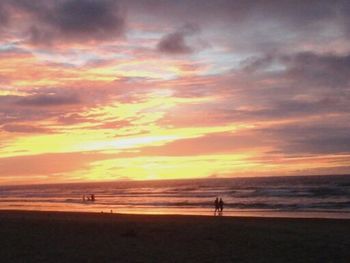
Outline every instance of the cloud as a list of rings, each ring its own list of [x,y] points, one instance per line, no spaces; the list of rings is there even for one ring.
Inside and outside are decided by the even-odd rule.
[[[262,1],[224,0],[210,1],[192,0],[186,1],[66,0],[2,0],[0,4],[1,64],[3,68],[0,78],[0,140],[10,145],[23,138],[34,139],[41,133],[69,135],[68,130],[78,134],[92,133],[91,144],[101,135],[100,140],[141,133],[148,136],[197,130],[202,137],[182,139],[157,147],[141,147],[128,155],[132,157],[153,156],[185,156],[207,154],[233,155],[254,152],[267,155],[266,163],[271,163],[270,156],[320,155],[349,153],[349,138],[347,134],[350,112],[350,49],[348,43],[350,28],[347,1],[310,0],[293,2],[272,0]],[[239,131],[234,134],[213,134],[209,131],[230,127],[251,127],[246,131]],[[201,52],[203,38],[210,43],[211,48]],[[259,156],[261,163],[266,160]]]
[[[0,125],[27,122],[33,122],[45,119],[55,114],[51,111],[43,111],[42,108],[34,107],[28,107],[30,106],[24,107],[19,105],[16,103],[20,100],[20,96],[0,96]]]
[[[57,116],[56,117],[57,121],[59,124],[68,125],[73,125],[81,123],[88,122],[93,123],[97,121],[93,118],[90,118],[86,117],[81,114],[77,113],[73,113],[67,112],[69,113],[63,113]]]
[[[160,40],[157,46],[158,51],[162,52],[162,53],[178,55],[181,54],[187,54],[191,53],[195,51],[195,48],[190,46],[188,43],[188,38],[198,33],[199,32],[199,28],[197,26],[188,24],[188,25],[183,26],[181,29],[174,32],[166,35],[162,38]]]
[[[18,105],[27,106],[47,107],[48,106],[61,106],[79,104],[80,102],[79,98],[77,96],[47,95],[34,95],[30,96],[27,96],[18,100],[17,103]]]
[[[286,54],[280,53],[271,53],[263,55],[259,57],[250,57],[241,63],[242,69],[249,74],[258,73],[263,73],[275,71],[279,72],[289,78],[298,81],[305,81],[324,86],[329,86],[333,87],[338,86],[343,86],[347,84],[350,78],[349,76],[350,70],[350,54],[321,53],[309,52],[298,52]]]
[[[0,28],[6,26],[8,24],[9,20],[9,16],[7,8],[5,4],[1,2],[0,5]]]
[[[264,142],[256,136],[255,132],[247,131],[248,132],[237,134],[227,132],[207,134],[197,138],[181,139],[159,146],[146,147],[140,148],[139,152],[135,153],[125,154],[131,156],[197,156],[204,155],[227,154],[233,154],[241,152],[245,150],[252,150],[260,147]]]
[[[343,28],[345,32],[348,39],[350,38],[350,20],[349,16],[350,8],[350,2],[345,0],[341,1],[340,0],[337,4],[337,13],[339,21],[342,26],[342,30]]]
[[[30,17],[25,21],[29,25],[20,27],[29,37],[30,41],[35,44],[52,44],[56,42],[80,42],[99,41],[116,39],[122,36],[125,30],[125,17],[124,12],[120,9],[117,1],[109,0],[71,0],[49,1],[34,1],[30,2],[19,0],[8,3],[12,8],[12,12],[17,12],[24,13],[28,16],[23,16],[23,21],[16,23],[23,23],[26,17]]]
[[[310,52],[302,52],[304,53],[299,53],[293,56],[284,56],[280,58],[284,61],[287,67],[289,68],[287,74],[289,78],[294,79],[294,81],[302,81],[308,84],[319,85],[319,86],[335,88],[339,87],[346,88],[350,80],[350,54],[343,55],[329,54],[317,54]]]
[[[41,121],[68,113],[73,113],[80,109],[84,106],[83,102],[80,98],[79,93],[64,89],[41,89],[26,89],[26,95],[10,95],[0,96],[0,125],[5,125],[1,129],[11,132],[46,133],[50,130],[40,126],[42,125],[42,123],[36,123]]]
[[[214,46],[220,44],[235,52],[246,53],[255,53],[270,52],[275,50],[284,51],[292,49],[304,48],[317,46],[331,50],[335,49],[335,43],[342,42],[342,46],[347,44],[343,36],[348,29],[349,21],[346,10],[349,10],[347,1],[339,0],[335,1],[321,0],[300,1],[295,2],[273,0],[261,1],[248,1],[240,0],[236,1],[226,0],[208,1],[204,4],[199,0],[192,0],[184,2],[172,1],[155,1],[143,0],[143,1],[128,2],[130,17],[139,13],[146,14],[148,20],[152,23],[161,21],[161,25],[169,26],[178,25],[180,21],[189,21],[200,26],[204,36],[210,36]],[[157,20],[150,14],[157,13]]]
[[[43,128],[35,126],[29,125],[7,124],[9,125],[4,125],[2,128],[3,130],[8,132],[23,133],[49,133],[50,131],[50,130]]]
[[[26,87],[22,89],[10,90],[17,92],[16,95],[0,95],[0,125],[11,124],[20,125],[30,123],[32,125],[46,125],[41,121],[48,120],[56,120],[58,125],[73,125],[81,123],[86,123],[94,125],[98,128],[104,128],[108,129],[117,128],[128,123],[108,120],[104,122],[99,122],[97,114],[86,114],[90,109],[94,109],[108,105],[117,103],[126,104],[137,103],[146,99],[151,89],[145,84],[141,83],[137,85],[130,83],[125,79],[102,85],[98,82],[81,82],[77,87],[73,86],[49,87],[34,88]]]
[[[13,21],[10,29],[18,33],[24,33],[32,43],[41,44],[48,44],[58,42],[82,42],[110,40],[123,36],[126,30],[126,9],[132,22],[147,24],[156,22],[162,28],[178,26],[180,21],[188,21],[201,27],[206,31],[212,31],[211,36],[221,41],[221,35],[226,34],[225,44],[235,51],[260,51],[283,50],[303,46],[305,41],[309,44],[327,46],[332,49],[332,43],[342,40],[343,35],[350,31],[350,24],[348,16],[349,2],[341,0],[334,1],[320,0],[300,1],[296,4],[285,1],[270,0],[264,1],[240,1],[220,0],[203,4],[200,0],[190,0],[185,3],[167,0],[163,1],[156,1],[142,0],[138,1],[112,0],[39,0],[35,1],[13,0],[4,0],[3,9],[7,10],[2,17],[4,21]],[[188,38],[191,34],[187,35],[180,29],[163,37],[157,48],[173,54],[189,54],[194,49],[188,42]]]
[[[330,114],[341,114],[344,112],[350,112],[350,107],[347,101],[341,98],[331,97],[327,98],[316,99],[309,101],[302,99],[278,99],[269,105],[262,107],[257,107],[256,109],[244,110],[233,110],[225,112],[224,110],[222,113],[222,117],[226,117],[226,121],[267,121],[306,118],[306,117]]]
[[[121,120],[117,121],[105,122],[104,123],[94,126],[94,128],[101,129],[119,129],[127,126],[131,126],[131,123],[129,121],[125,120]]]
[[[280,143],[276,144],[276,145],[280,152],[286,155],[293,155],[297,154],[301,155],[310,154],[318,155],[325,154],[350,154],[350,136],[349,132],[350,126],[345,123],[344,124],[338,123],[335,124],[331,122],[321,123],[315,123],[309,123],[294,125],[285,125],[277,127],[271,127],[271,128],[258,131],[262,136],[262,138],[267,137]]]
[[[14,157],[0,158],[0,177],[15,176],[32,176],[41,175],[50,176],[57,174],[68,173],[79,170],[85,169],[90,166],[88,165],[92,162],[105,159],[112,158],[112,155],[95,152],[86,153],[82,152],[78,153],[65,153],[45,154],[26,156],[18,156]],[[68,178],[64,178],[67,180]]]
[[[242,69],[234,70],[235,75],[242,80],[245,76],[247,80],[259,82],[260,88],[262,84],[266,87],[280,86],[279,90],[283,92],[291,91],[308,93],[309,92],[314,92],[312,95],[316,98],[323,92],[333,92],[334,95],[341,95],[336,92],[348,90],[350,82],[350,53],[340,54],[330,53],[300,52],[284,54],[282,53],[269,54],[258,57],[253,57],[246,60],[241,64]],[[255,85],[250,85],[251,88],[255,89]],[[264,92],[269,92],[265,88]],[[273,94],[267,94],[270,96]]]

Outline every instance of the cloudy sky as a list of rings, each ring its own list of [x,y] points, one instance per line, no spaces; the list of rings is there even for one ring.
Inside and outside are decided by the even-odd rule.
[[[324,0],[295,1],[275,0],[257,1],[145,0],[1,0],[0,8],[0,184],[45,183],[129,179],[159,179],[205,177],[219,177],[350,173],[350,15],[350,1]]]

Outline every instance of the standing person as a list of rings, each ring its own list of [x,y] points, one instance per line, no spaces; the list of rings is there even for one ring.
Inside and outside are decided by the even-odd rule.
[[[214,209],[214,214],[215,216],[218,211],[219,213],[219,200],[217,196],[214,202],[215,211]]]
[[[221,212],[222,214],[224,207],[224,203],[222,199],[223,198],[220,198],[219,203],[220,214]]]

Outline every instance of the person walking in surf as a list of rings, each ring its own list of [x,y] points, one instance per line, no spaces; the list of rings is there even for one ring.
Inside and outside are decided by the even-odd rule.
[[[218,211],[219,213],[219,207],[220,209],[219,204],[219,199],[217,196],[214,202],[214,206],[215,210],[214,209],[214,214],[215,216]]]
[[[219,213],[222,214],[224,207],[224,201],[222,199],[221,197],[218,203]]]

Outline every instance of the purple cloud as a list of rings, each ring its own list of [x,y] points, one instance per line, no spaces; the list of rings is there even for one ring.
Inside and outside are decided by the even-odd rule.
[[[27,96],[18,100],[17,104],[19,105],[26,106],[35,106],[39,107],[56,106],[70,105],[79,104],[80,102],[79,98],[76,96],[72,96],[52,95],[34,95],[30,96]]]
[[[198,33],[199,32],[199,28],[197,26],[188,24],[188,25],[183,26],[181,29],[174,32],[166,35],[162,38],[160,40],[157,46],[158,51],[164,53],[177,55],[180,54],[187,54],[191,53],[195,51],[195,48],[190,46],[188,43],[187,39],[192,36]]]
[[[49,133],[50,131],[50,130],[43,128],[35,126],[29,125],[9,124],[8,125],[4,125],[2,128],[2,130],[9,132],[22,133]]]
[[[28,36],[31,42],[37,44],[51,44],[57,41],[61,42],[65,41],[74,42],[99,41],[114,39],[121,37],[124,33],[125,29],[125,17],[124,12],[120,9],[117,1],[109,0],[72,0],[50,1],[27,1],[17,0],[15,1],[9,1],[8,4],[12,9],[25,14],[29,17],[27,29],[24,33]]]

